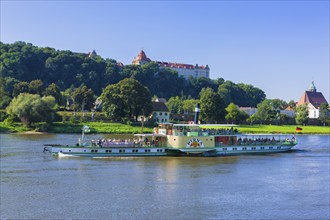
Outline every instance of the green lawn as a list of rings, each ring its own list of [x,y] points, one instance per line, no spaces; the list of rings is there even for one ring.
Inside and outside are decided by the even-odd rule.
[[[124,124],[116,123],[92,122],[81,123],[61,122],[57,122],[48,127],[47,131],[53,133],[80,133],[83,125],[87,125],[90,127],[91,133],[101,133],[122,134],[126,134],[141,133],[141,126],[132,126]],[[243,125],[236,127],[240,133],[276,133],[291,134],[295,133],[297,125],[284,125],[280,126],[272,125]],[[298,126],[302,128],[302,134],[330,134],[330,126]],[[10,126],[5,126],[4,122],[0,122],[0,133],[11,132],[20,132],[33,131],[30,129],[25,127],[20,123],[15,123]],[[144,127],[143,132],[149,133],[153,132],[153,128]]]
[[[276,133],[291,134],[296,132],[296,125],[284,125],[280,126],[274,125],[254,125],[250,126],[246,125],[243,125],[238,127],[239,132],[244,133]],[[302,129],[301,133],[304,134],[330,134],[330,127],[328,126],[298,126]]]
[[[91,122],[81,123],[72,123],[68,122],[62,123],[63,122],[58,122],[51,125],[49,132],[56,133],[80,133],[82,128],[84,125],[88,125],[90,128],[91,133],[101,133],[122,134],[126,134],[141,133],[141,127],[139,126],[133,126],[124,124],[116,123]],[[152,132],[153,129],[144,127],[143,132]]]

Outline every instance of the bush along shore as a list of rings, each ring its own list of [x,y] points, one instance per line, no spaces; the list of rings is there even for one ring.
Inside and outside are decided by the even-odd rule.
[[[130,125],[118,123],[96,122],[81,122],[77,123],[69,122],[56,122],[49,125],[44,123],[39,123],[35,125],[35,128],[28,128],[24,126],[20,123],[13,123],[7,126],[4,122],[0,122],[0,133],[27,132],[31,133],[36,132],[61,133],[81,133],[82,127],[87,124],[90,128],[90,133],[124,134],[149,133],[153,133],[153,128],[149,127],[143,127],[136,125]],[[330,126],[298,126],[303,129],[297,133],[296,130],[297,125],[279,125],[281,126],[273,125],[240,125],[236,127],[239,133],[251,133],[255,134],[259,133],[268,134],[272,133],[291,134],[330,134]]]

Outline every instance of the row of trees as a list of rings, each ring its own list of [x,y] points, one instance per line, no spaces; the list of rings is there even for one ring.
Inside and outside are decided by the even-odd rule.
[[[224,100],[219,93],[210,88],[203,88],[199,95],[199,99],[182,99],[177,96],[172,98],[166,103],[172,113],[192,113],[197,103],[200,103],[201,113],[201,121],[208,123],[219,123],[223,122],[236,123],[240,123],[244,121],[254,123],[257,121],[260,123],[281,124],[286,123],[289,118],[285,115],[280,113],[280,109],[282,109],[289,104],[279,99],[266,99],[262,102],[258,104],[258,112],[250,116],[245,112],[240,110],[236,104],[232,103],[226,105]],[[148,88],[144,86],[138,81],[131,78],[127,78],[116,84],[107,86],[103,91],[100,97],[103,103],[103,111],[107,113],[108,119],[115,120],[121,119],[122,121],[137,120],[138,116],[143,116],[147,117],[151,115],[152,109],[151,94]],[[14,98],[6,109],[11,118],[15,116],[19,118],[25,125],[29,126],[35,122],[52,122],[55,118],[55,114],[58,105],[55,98],[51,94],[42,96],[38,94],[21,93]],[[90,89],[85,86],[81,86],[73,91],[74,100],[81,103],[82,112],[87,104],[86,100],[91,98],[92,94]],[[297,124],[305,124],[308,119],[308,114],[307,105],[301,105],[296,107],[294,105],[296,116],[295,120]],[[328,119],[328,104],[322,103],[320,110],[320,119],[325,123]]]

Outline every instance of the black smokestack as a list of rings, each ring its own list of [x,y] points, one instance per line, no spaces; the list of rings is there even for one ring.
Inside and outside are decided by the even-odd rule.
[[[200,111],[200,104],[198,103],[196,104],[195,113],[194,120],[194,124],[198,124],[199,115]]]

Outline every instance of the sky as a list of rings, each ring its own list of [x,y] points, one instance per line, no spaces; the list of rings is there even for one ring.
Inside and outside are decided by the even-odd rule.
[[[250,84],[263,90],[269,99],[278,98],[287,101],[293,100],[298,101],[313,80],[318,92],[322,92],[329,103],[330,102],[329,83],[329,1],[85,1],[17,1],[1,0],[1,27],[0,40],[4,43],[13,43],[17,41],[24,41],[40,47],[50,47],[60,50],[70,50],[74,52],[89,52],[94,50],[104,58],[111,58],[128,65],[142,48],[151,60],[190,64],[209,65],[210,69],[210,78],[214,79],[221,78],[237,83]]]

